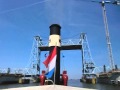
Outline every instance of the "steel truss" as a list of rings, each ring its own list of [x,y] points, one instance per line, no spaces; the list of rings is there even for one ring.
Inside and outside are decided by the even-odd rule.
[[[83,74],[91,74],[92,73],[93,75],[93,71],[95,67],[91,54],[87,39],[87,35],[85,33],[81,33],[80,38],[78,39],[67,39],[61,40],[61,46],[76,45],[82,45],[82,65],[83,71],[82,69]],[[34,64],[36,67],[33,69],[36,69],[36,74],[37,72],[37,71],[40,72],[40,68],[39,70],[37,70],[37,65],[40,65],[40,59],[38,59],[40,55],[40,50],[39,52],[38,47],[46,47],[44,46],[48,46],[49,42],[50,41],[44,41],[40,38],[42,37],[37,36],[36,35],[37,39],[35,39],[37,45],[34,46],[38,46],[36,47],[33,47],[34,51],[32,52],[35,54],[31,54],[34,56],[31,56],[35,58],[32,59],[32,62],[35,62],[31,64],[33,68]],[[37,49],[36,49],[34,48],[38,48]]]
[[[40,73],[40,55],[41,51],[40,51],[39,47],[48,46],[49,41],[43,41],[40,36],[35,36],[34,39],[32,48],[30,58],[29,62],[30,61],[29,65],[25,68],[19,69],[11,69],[11,73],[20,73],[28,75],[39,75]],[[61,46],[76,45],[82,45],[82,51],[81,49],[82,53],[82,69],[83,67],[82,73],[85,74],[90,74],[92,73],[93,75],[94,66],[95,68],[94,64],[91,54],[87,39],[87,37],[85,33],[81,33],[80,38],[78,39],[67,39],[61,40]],[[0,73],[7,73],[8,71],[8,69],[0,69]]]

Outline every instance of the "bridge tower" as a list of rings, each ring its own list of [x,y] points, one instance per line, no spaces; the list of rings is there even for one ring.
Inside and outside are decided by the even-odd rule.
[[[91,76],[89,75],[94,74],[93,71],[95,67],[91,54],[88,42],[87,37],[88,36],[84,33],[81,33],[80,38],[81,38],[82,50],[82,71],[83,77],[84,75],[88,75]]]
[[[40,36],[35,36],[34,39],[32,48],[30,58],[29,62],[30,60],[30,63],[28,67],[30,68],[29,73],[29,74],[34,75],[40,75],[40,49],[38,47],[42,45],[42,41],[41,43],[42,40]]]

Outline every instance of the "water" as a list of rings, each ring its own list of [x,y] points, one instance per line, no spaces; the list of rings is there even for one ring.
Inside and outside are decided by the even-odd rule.
[[[83,88],[87,88],[101,90],[120,90],[120,86],[108,85],[102,84],[98,84],[92,85],[94,84],[88,84],[79,82],[79,80],[69,80],[68,83],[69,86],[79,87]],[[5,89],[11,88],[22,87],[36,86],[40,85],[38,84],[40,83],[32,83],[28,84],[12,84],[0,85],[0,90]]]

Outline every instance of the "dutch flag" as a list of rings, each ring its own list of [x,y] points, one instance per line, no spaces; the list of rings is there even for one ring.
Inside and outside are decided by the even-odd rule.
[[[43,63],[45,64],[46,68],[48,68],[48,73],[46,75],[47,78],[51,78],[55,70],[56,65],[55,67],[56,64],[56,58],[57,56],[56,45],[53,50],[47,58]]]

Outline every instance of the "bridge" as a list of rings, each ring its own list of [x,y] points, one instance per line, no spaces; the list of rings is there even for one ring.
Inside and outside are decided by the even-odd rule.
[[[33,42],[30,58],[30,63],[27,67],[23,68],[0,68],[0,77],[5,76],[3,77],[8,77],[8,76],[12,77],[14,76],[23,77],[23,76],[27,77],[31,77],[30,79],[36,78],[37,75],[37,78],[40,74],[41,65],[40,67],[41,59],[40,60],[41,51],[47,51],[49,47],[49,45],[48,47],[49,41],[43,41],[40,36],[35,36]],[[75,49],[81,50],[82,56],[80,60],[82,59],[82,75],[88,75],[88,76],[97,74],[98,73],[103,72],[103,66],[97,67],[96,66],[94,61],[93,61],[89,46],[88,40],[87,39],[87,35],[85,33],[81,33],[80,36],[80,38],[76,39],[67,39],[61,40],[61,50],[71,50],[71,48],[75,50],[77,50]],[[106,71],[110,71],[111,69],[111,68],[107,66],[106,69]]]
[[[32,48],[30,58],[30,64],[25,68],[13,69],[7,68],[9,69],[0,69],[0,73],[10,73],[15,74],[30,75],[39,75],[40,73],[40,61],[41,61],[39,57],[40,57],[40,54],[42,50],[48,50],[45,48],[49,48],[48,45],[49,41],[42,41],[41,37],[39,36],[35,36],[34,39]],[[95,65],[92,58],[88,42],[87,37],[88,36],[84,33],[81,33],[80,36],[80,38],[76,39],[67,39],[61,40],[61,49],[64,50],[69,50],[71,48],[76,49],[80,49],[82,52],[82,73],[85,74],[89,74],[94,73],[93,70],[94,72]]]
[[[41,51],[47,50],[45,51],[47,51],[49,47],[48,48],[49,41],[43,41],[40,36],[35,36],[33,42],[31,53],[30,58],[30,64],[25,68],[13,69],[7,68],[9,69],[1,69],[0,67],[0,74],[4,73],[15,74],[30,75],[40,75],[40,68],[41,70],[40,64],[41,62],[40,57]],[[73,49],[77,49],[81,50],[82,54],[82,58],[81,56],[82,62],[82,73],[83,75],[88,74],[95,74],[95,63],[93,61],[90,50],[87,38],[87,35],[85,33],[81,33],[79,38],[77,39],[67,39],[61,40],[61,50],[68,50],[72,48]]]

